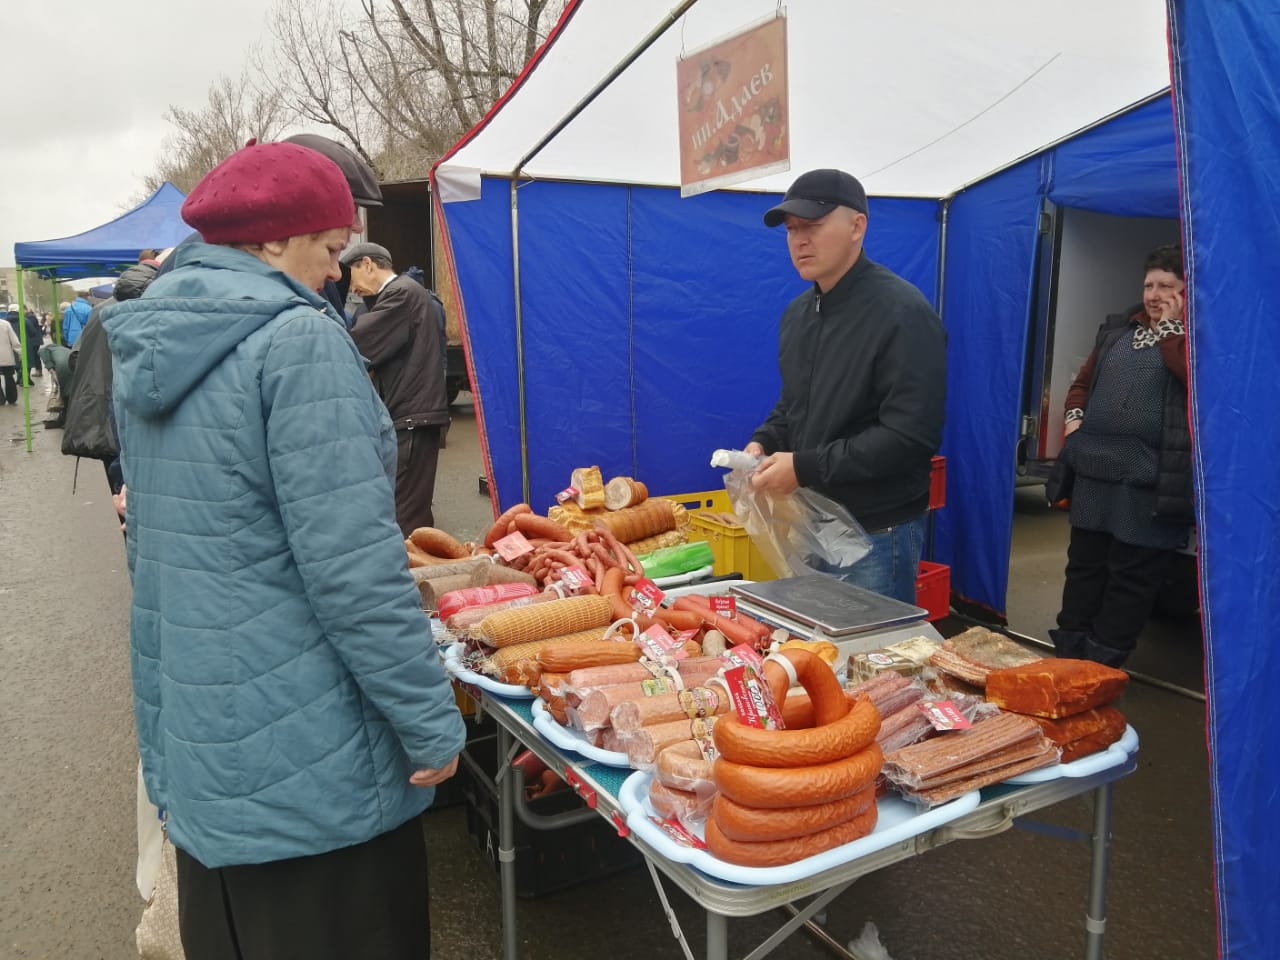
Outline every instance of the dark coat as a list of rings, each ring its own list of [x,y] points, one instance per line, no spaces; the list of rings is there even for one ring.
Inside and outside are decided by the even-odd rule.
[[[375,297],[365,298],[370,308],[358,317],[350,333],[360,352],[369,363],[371,375],[397,430],[425,426],[443,426],[449,422],[445,374],[445,347],[435,301],[427,289],[409,277],[397,276]]]

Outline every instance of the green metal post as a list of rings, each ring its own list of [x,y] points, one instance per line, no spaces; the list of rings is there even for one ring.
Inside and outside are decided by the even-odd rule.
[[[22,378],[26,449],[29,454],[33,449],[30,395],[30,371],[27,356],[27,347],[28,341],[25,322],[24,279],[25,268],[18,267],[16,271],[19,323],[19,335],[21,346],[21,357],[20,366]]]

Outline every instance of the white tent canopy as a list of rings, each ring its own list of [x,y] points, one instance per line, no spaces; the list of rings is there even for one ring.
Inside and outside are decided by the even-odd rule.
[[[745,189],[781,192],[799,171],[833,165],[856,173],[873,196],[945,197],[1003,167],[1168,87],[1169,77],[1164,0],[1079,0],[1070,4],[1047,0],[904,0],[891,4],[861,0],[799,0],[787,6],[790,89],[791,170],[747,183]],[[730,24],[745,25],[774,14],[775,4],[737,0],[699,0],[519,173],[530,177],[666,185],[678,183],[675,61],[680,55],[719,40]],[[520,160],[671,11],[671,0],[583,1],[544,58],[479,132],[441,166],[445,177],[462,169],[503,176],[512,174]]]

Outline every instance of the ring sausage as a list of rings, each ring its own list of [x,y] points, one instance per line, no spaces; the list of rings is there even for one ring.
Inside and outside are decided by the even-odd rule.
[[[814,709],[814,726],[819,727],[830,724],[845,717],[850,709],[848,701],[844,697],[842,685],[829,665],[822,658],[807,650],[793,648],[781,651],[777,655],[792,664],[798,682],[810,696]],[[763,672],[776,702],[783,706],[790,687],[790,677],[784,668],[776,662],[765,661]]]
[[[875,781],[883,761],[883,755],[878,745],[874,744],[848,758],[824,764],[784,768],[758,767],[734,763],[721,757],[715,761],[714,772],[715,780],[722,793],[744,806],[774,809],[827,803],[848,797]]]
[[[875,803],[876,786],[872,783],[851,796],[831,803],[810,806],[775,809],[761,809],[741,806],[722,794],[715,797],[712,815],[721,833],[730,840],[754,843],[794,839],[825,830],[847,821],[864,811]]]
[[[529,538],[540,538],[561,543],[566,543],[571,540],[573,536],[571,532],[560,524],[547,518],[531,513],[519,513],[511,518],[516,525],[517,530]]]
[[[471,556],[471,550],[449,533],[434,527],[422,527],[412,530],[409,538],[418,548],[429,554],[451,560],[464,559]]]
[[[823,764],[849,757],[864,749],[874,741],[880,727],[880,716],[869,700],[861,700],[839,720],[805,729],[770,730],[743,724],[735,714],[727,715],[714,732],[715,745],[721,756],[733,763],[763,767],[790,767]],[[848,706],[841,691],[840,700]],[[817,698],[810,699],[818,705]]]
[[[724,835],[711,818],[706,822],[705,837],[709,852],[722,861],[750,867],[766,867],[790,864],[851,842],[871,833],[877,822],[877,808],[874,804],[845,822],[803,837],[779,841],[745,842],[732,840]]]
[[[531,507],[526,503],[517,503],[499,516],[486,534],[483,542],[485,547],[492,549],[496,541],[507,535],[508,527],[513,520],[515,516],[533,512]]]

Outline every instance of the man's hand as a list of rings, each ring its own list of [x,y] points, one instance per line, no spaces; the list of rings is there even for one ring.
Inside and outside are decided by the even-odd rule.
[[[1068,421],[1064,426],[1064,438],[1072,434],[1079,429],[1083,421],[1078,419],[1076,420]]]
[[[765,453],[764,449],[760,443],[756,442],[749,442],[744,449],[744,452],[753,456],[764,457]]]
[[[415,771],[409,778],[411,785],[418,787],[427,787],[437,785],[454,776],[457,770],[458,759],[456,755],[448,764],[440,768],[426,768]]]
[[[798,488],[799,484],[795,473],[793,453],[783,452],[768,456],[754,472],[751,477],[752,487],[757,490],[783,495],[791,493]]]

